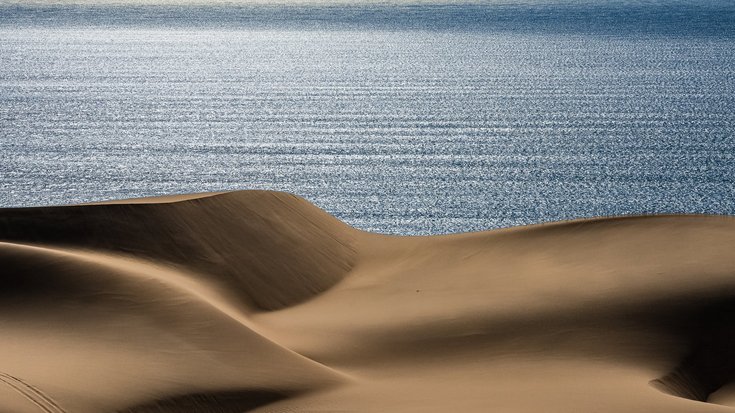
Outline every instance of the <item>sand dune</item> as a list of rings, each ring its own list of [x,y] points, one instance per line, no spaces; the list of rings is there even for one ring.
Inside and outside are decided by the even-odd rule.
[[[343,278],[353,265],[356,253],[352,245],[352,235],[347,226],[304,200],[288,194],[254,191],[208,196],[184,196],[185,202],[172,202],[169,197],[147,201],[135,200],[130,204],[116,203],[49,208],[7,209],[0,214],[0,235],[2,239],[35,244],[47,244],[128,254],[184,267],[207,275],[241,298],[243,305],[256,309],[276,309],[302,301],[327,289]]]
[[[594,219],[437,237],[401,237],[372,234],[353,229],[300,198],[287,194],[259,190],[59,207],[0,210],[0,413],[184,412],[471,412],[726,412],[735,402],[735,252],[735,218],[708,216],[661,216]]]

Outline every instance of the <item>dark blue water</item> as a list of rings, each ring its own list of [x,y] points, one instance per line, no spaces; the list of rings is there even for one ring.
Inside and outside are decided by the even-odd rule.
[[[359,228],[405,234],[457,232],[588,216],[672,212],[735,214],[735,2],[587,2],[483,5],[324,6],[0,6],[0,206],[32,206],[171,193],[256,188],[296,192]]]

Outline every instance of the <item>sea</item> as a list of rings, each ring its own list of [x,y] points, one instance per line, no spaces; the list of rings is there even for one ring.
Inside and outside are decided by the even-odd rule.
[[[735,214],[735,1],[726,0],[581,0],[536,0],[522,2],[428,3],[188,4],[0,3],[0,207],[55,205],[168,194],[245,189],[269,189],[296,193],[356,228],[390,234],[446,234],[597,216],[670,213]]]

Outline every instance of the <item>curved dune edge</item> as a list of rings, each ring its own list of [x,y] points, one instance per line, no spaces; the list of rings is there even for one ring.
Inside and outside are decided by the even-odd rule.
[[[210,195],[170,202],[152,202],[113,203],[59,207],[26,208],[0,210],[0,232],[2,239],[15,242],[98,250],[126,254],[185,267],[207,275],[238,295],[242,305],[255,310],[271,310],[288,306],[306,299],[327,289],[339,281],[350,269],[355,262],[354,233],[349,227],[301,198],[289,194],[263,191],[242,191]]]
[[[211,412],[272,411],[525,412],[724,412],[735,402],[735,328],[735,218],[719,216],[662,216],[597,218],[464,234],[424,237],[385,236],[355,230],[297,196],[265,191],[236,192],[75,206],[0,210],[0,377],[11,377],[0,383],[0,404],[15,412]]]
[[[164,411],[166,406],[210,403],[214,406],[232,406],[235,402],[252,407],[297,393],[333,386],[346,381],[344,375],[301,356],[258,333],[244,314],[216,286],[200,276],[142,260],[99,253],[4,243],[0,243],[0,260],[4,268],[0,293],[0,318],[10,339],[0,340],[0,378],[11,378],[4,383],[14,388],[38,407],[54,404],[53,412],[117,411],[122,406],[129,412]],[[38,388],[46,391],[50,396],[38,399]],[[289,371],[286,378],[280,371]]]
[[[169,195],[146,197],[136,198],[104,200],[78,204],[76,205],[101,205],[124,204],[149,204],[172,203],[204,198],[210,197],[227,193],[228,192],[206,192],[204,193],[197,193],[183,194]]]

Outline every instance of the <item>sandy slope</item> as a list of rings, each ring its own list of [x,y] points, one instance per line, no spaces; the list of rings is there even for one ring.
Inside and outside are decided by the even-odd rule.
[[[596,219],[440,237],[392,237],[355,231],[297,196],[274,192],[247,191],[78,206],[0,210],[0,413],[117,412],[448,412],[726,412],[735,401],[735,316],[735,217],[671,216]]]

